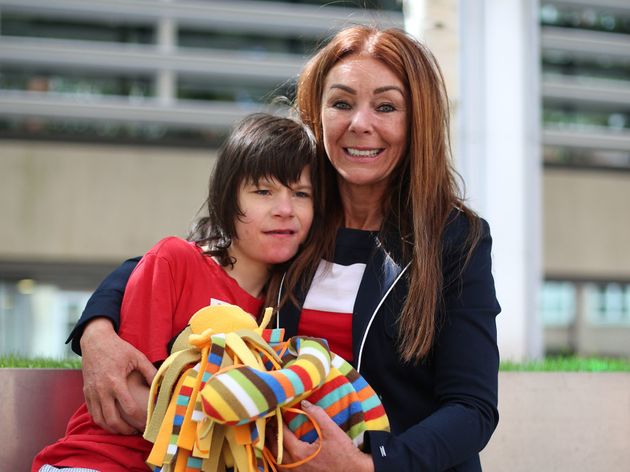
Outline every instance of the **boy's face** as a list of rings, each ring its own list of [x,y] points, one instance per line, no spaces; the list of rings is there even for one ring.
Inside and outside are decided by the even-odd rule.
[[[284,262],[290,259],[297,253],[299,246],[305,239],[309,231],[313,217],[312,189],[309,168],[305,167],[298,181],[287,187],[275,180],[262,180],[257,183],[245,182],[239,187],[238,204],[244,215],[235,221],[236,235],[229,250],[230,255],[236,258],[238,264],[246,264],[253,269],[257,266],[267,266]]]

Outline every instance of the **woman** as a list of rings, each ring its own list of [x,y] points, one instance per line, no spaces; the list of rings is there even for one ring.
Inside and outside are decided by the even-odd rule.
[[[491,271],[491,240],[487,224],[468,209],[458,195],[449,153],[447,96],[439,67],[430,52],[403,32],[358,26],[341,31],[309,61],[299,79],[296,101],[302,118],[312,129],[318,142],[321,172],[317,182],[326,197],[326,221],[319,240],[305,248],[314,264],[320,264],[310,286],[300,293],[292,293],[280,310],[277,322],[287,330],[287,335],[303,334],[327,337],[334,352],[344,353],[380,395],[390,420],[392,433],[370,432],[367,436],[370,454],[359,453],[313,406],[314,414],[323,425],[323,451],[299,470],[480,471],[478,452],[485,446],[498,422],[497,403],[498,356],[495,319],[499,311]],[[87,395],[106,391],[100,403],[111,409],[113,381],[94,390],[91,379],[98,378],[98,370],[90,368],[86,373]],[[80,342],[90,365],[101,351],[95,330]],[[286,435],[286,453],[293,459],[305,457],[312,447]],[[133,353],[117,362],[132,369],[141,363]],[[110,314],[111,308],[86,314]],[[108,335],[105,344],[121,343]]]

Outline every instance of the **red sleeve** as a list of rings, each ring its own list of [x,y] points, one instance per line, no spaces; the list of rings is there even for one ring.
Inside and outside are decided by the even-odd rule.
[[[126,287],[121,310],[121,319],[120,336],[145,354],[152,363],[167,358],[167,344],[174,335],[173,330],[174,320],[177,304],[182,287],[178,287],[175,281],[177,277],[177,259],[173,245],[188,244],[182,240],[179,244],[174,237],[162,241],[152,248],[142,259],[133,272]]]

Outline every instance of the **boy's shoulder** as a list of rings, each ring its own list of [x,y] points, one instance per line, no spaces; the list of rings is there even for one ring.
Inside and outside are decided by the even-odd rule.
[[[176,236],[169,236],[164,238],[157,243],[147,252],[146,256],[150,255],[163,258],[178,257],[190,257],[201,252],[200,248],[195,243]]]

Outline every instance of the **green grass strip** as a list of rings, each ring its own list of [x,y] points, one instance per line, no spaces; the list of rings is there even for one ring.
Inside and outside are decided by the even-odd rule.
[[[592,357],[552,356],[542,360],[534,361],[518,362],[505,361],[501,363],[500,370],[506,372],[517,372],[521,371],[538,372],[630,372],[630,359],[618,358]],[[60,368],[81,369],[81,361],[80,357],[63,359],[35,358],[31,359],[13,355],[0,356],[0,368]]]
[[[81,359],[78,357],[74,358],[60,359],[38,358],[29,358],[13,355],[7,355],[5,356],[0,356],[0,368],[54,368],[77,369],[81,369]]]
[[[528,371],[531,372],[630,372],[630,359],[616,358],[594,357],[552,356],[538,361],[514,362],[506,361],[501,363],[500,370],[508,372]]]

